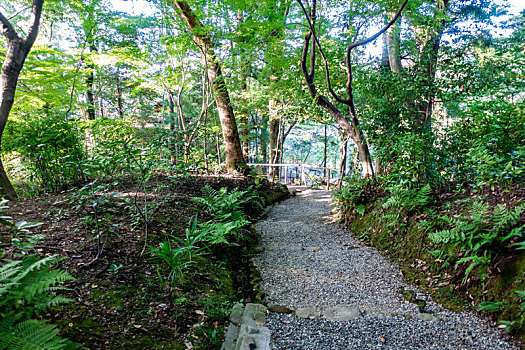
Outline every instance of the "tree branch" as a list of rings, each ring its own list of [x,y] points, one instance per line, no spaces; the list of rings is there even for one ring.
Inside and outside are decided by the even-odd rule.
[[[8,19],[0,12],[0,29],[2,33],[8,40],[9,41],[19,40],[20,39],[16,31]]]
[[[403,10],[408,2],[408,0],[405,0],[399,8],[395,15],[382,29],[372,36],[368,38],[355,43],[350,44],[347,48],[346,60],[347,70],[347,82],[346,87],[348,98],[348,104],[350,108],[351,114],[355,115],[355,108],[353,100],[353,93],[352,84],[353,78],[351,62],[351,50],[356,47],[360,46],[365,45],[373,41],[390,28],[397,20],[400,16]]]
[[[24,45],[27,51],[29,51],[35,41],[38,34],[40,21],[44,0],[33,0],[31,17],[29,23],[29,28],[28,33],[24,41]]]
[[[327,84],[328,90],[335,100],[341,103],[349,106],[352,114],[355,114],[355,109],[353,101],[353,95],[351,83],[353,79],[351,67],[350,57],[351,50],[356,47],[364,45],[373,41],[391,27],[396,22],[408,1],[409,0],[404,0],[404,1],[390,22],[385,25],[382,29],[372,36],[359,42],[350,44],[347,48],[346,62],[347,68],[347,81],[346,88],[349,99],[343,99],[336,94],[332,87],[328,62],[328,60],[317,36],[315,30],[315,22],[312,23],[312,20],[309,15],[301,0],[297,0],[305,15],[310,29],[310,34],[312,35],[322,57],[324,62]],[[315,9],[315,0],[312,5]],[[314,22],[315,18],[313,18]]]

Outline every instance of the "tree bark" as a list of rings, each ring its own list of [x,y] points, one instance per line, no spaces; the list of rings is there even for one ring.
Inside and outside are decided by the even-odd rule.
[[[386,43],[388,56],[388,60],[391,71],[398,74],[402,74],[402,69],[400,53],[400,27],[399,22],[395,22],[385,33]],[[395,17],[395,13],[388,13],[387,15],[390,20]]]
[[[323,178],[326,178],[327,168],[326,170],[327,162],[327,126],[325,123],[324,128],[324,143],[323,162]]]
[[[268,126],[269,120],[268,116],[263,116],[261,121],[260,142],[262,161],[263,165],[268,163]],[[262,168],[262,174],[266,175],[267,171],[266,167],[264,165]]]
[[[249,126],[248,111],[245,105],[245,97],[247,90],[246,76],[247,72],[243,72],[241,88],[242,99],[241,100],[242,105],[241,110],[241,116],[242,136],[241,138],[242,142],[243,156],[246,161],[249,161],[250,152],[249,149]]]
[[[215,54],[212,42],[206,30],[186,2],[171,0],[179,15],[192,35],[194,40],[205,57],[207,68],[208,78],[212,86],[221,125],[225,151],[226,162],[225,167],[228,172],[232,173],[238,171],[245,173],[247,168],[243,155],[239,134],[234,114],[226,84],[219,61],[219,57]]]
[[[280,120],[278,112],[277,101],[271,99],[269,102],[269,138],[270,144],[269,161],[272,165],[278,163],[280,158],[279,153],[279,146],[280,124]],[[278,167],[271,167],[269,174],[272,181],[278,177]]]
[[[177,142],[175,136],[175,105],[173,91],[169,89],[167,91],[168,95],[169,113],[169,123],[170,135],[169,146],[171,158],[171,164],[175,166],[177,159]]]
[[[446,15],[449,9],[450,4],[450,0],[445,0],[436,2],[435,16],[441,16],[443,19],[435,21],[436,25],[427,30],[418,25],[418,21],[413,18],[409,15],[405,16],[414,35],[420,47],[420,56],[416,66],[416,71],[422,76],[425,86],[433,86],[436,72],[439,50],[442,36],[446,23]],[[429,131],[431,124],[431,120],[435,97],[435,93],[431,88],[423,97],[414,102],[418,114],[415,120],[415,127],[421,132]]]
[[[44,0],[33,0],[31,17],[29,21],[29,29],[25,38],[21,38],[7,18],[0,12],[0,29],[7,40],[7,50],[0,74],[0,148],[2,136],[11,110],[13,106],[18,79],[24,63],[37,37]],[[0,193],[12,200],[16,199],[16,193],[5,171],[3,164],[0,159]]]
[[[342,183],[343,177],[345,176],[347,159],[348,143],[348,139],[347,137],[346,139],[344,134],[341,135],[342,139],[342,144],[340,149],[341,153],[341,160],[339,168],[339,174],[340,174],[338,183],[338,187],[340,187]]]
[[[93,92],[94,78],[94,64],[88,64],[88,73],[86,77],[86,102],[87,106],[85,110],[86,111],[84,115],[84,120],[95,120],[96,116],[95,109],[95,100]]]
[[[122,94],[122,90],[120,81],[119,72],[117,71],[116,79],[117,91],[117,97],[118,113],[120,118],[123,119],[124,119],[123,101]]]

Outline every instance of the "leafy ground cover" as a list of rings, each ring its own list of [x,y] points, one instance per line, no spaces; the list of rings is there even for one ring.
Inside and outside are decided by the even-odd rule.
[[[244,229],[226,243],[210,245],[199,241],[200,252],[192,257],[190,266],[184,266],[181,277],[171,287],[163,283],[170,272],[168,266],[155,258],[153,251],[169,240],[184,242],[196,219],[199,225],[214,220],[213,214],[191,198],[203,196],[203,187],[216,192],[235,193],[249,190],[262,198],[265,205],[286,195],[281,187],[262,181],[256,185],[250,180],[219,177],[155,176],[146,186],[137,187],[124,178],[110,183],[89,184],[81,188],[11,203],[9,210],[14,221],[43,222],[41,226],[33,228],[34,234],[43,234],[44,238],[36,242],[31,252],[43,256],[59,255],[65,258],[57,263],[60,268],[70,273],[75,279],[64,284],[69,290],[59,293],[74,301],[53,308],[38,316],[58,325],[61,330],[59,335],[90,348],[176,349],[195,348],[210,349],[220,347],[227,313],[236,302],[250,300],[252,293],[247,274],[248,266],[243,260],[254,237]],[[12,231],[4,228],[1,237],[3,252],[2,259],[16,258],[16,248],[9,242],[13,235]],[[263,206],[244,204],[242,208],[247,218],[257,215]]]
[[[428,184],[420,188],[384,187],[377,181],[362,179],[362,183],[350,185],[335,194],[336,201],[341,211],[341,219],[357,237],[381,250],[400,265],[405,276],[409,281],[425,289],[444,305],[457,311],[467,309],[476,311],[493,321],[521,341],[525,339],[524,319],[525,315],[524,291],[525,287],[525,253],[523,247],[525,236],[525,185],[517,183],[510,188],[486,189],[482,192],[458,186],[452,186],[434,192]]]

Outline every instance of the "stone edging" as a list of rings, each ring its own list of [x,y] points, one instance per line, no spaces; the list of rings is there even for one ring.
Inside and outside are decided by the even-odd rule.
[[[221,350],[270,350],[270,331],[264,324],[266,320],[267,309],[264,305],[249,303],[245,305],[239,304],[235,305],[230,316],[230,321]]]

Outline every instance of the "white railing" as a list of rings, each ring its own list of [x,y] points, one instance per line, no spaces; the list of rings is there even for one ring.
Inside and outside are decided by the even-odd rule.
[[[249,166],[255,167],[257,174],[264,175],[269,179],[270,168],[275,167],[279,168],[279,177],[282,184],[291,184],[299,182],[302,185],[311,185],[316,182],[321,182],[324,180],[328,189],[333,179],[339,179],[339,170],[326,167],[320,167],[308,164],[295,164],[291,163],[277,164],[269,164],[248,163]],[[321,175],[317,175],[316,172],[321,172]]]

